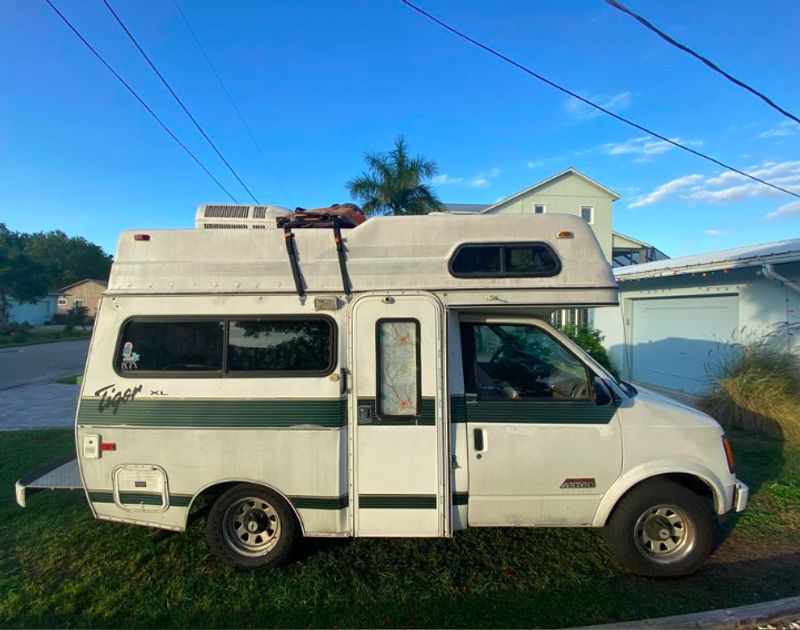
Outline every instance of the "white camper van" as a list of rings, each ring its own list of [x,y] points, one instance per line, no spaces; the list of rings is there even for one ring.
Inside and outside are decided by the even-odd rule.
[[[241,569],[279,565],[300,537],[448,537],[469,526],[604,527],[609,545],[626,568],[642,575],[673,576],[694,572],[712,551],[718,519],[746,507],[749,489],[735,477],[733,457],[720,425],[707,415],[614,378],[548,322],[553,309],[617,305],[614,277],[589,226],[577,217],[563,215],[382,217],[345,230],[275,228],[274,209],[256,206],[200,206],[195,230],[143,230],[121,234],[108,289],[101,300],[88,358],[75,425],[77,459],[18,481],[17,501],[24,506],[27,493],[50,487],[81,486],[96,518],[176,531],[185,530],[192,507],[209,502],[208,544],[221,559]]]

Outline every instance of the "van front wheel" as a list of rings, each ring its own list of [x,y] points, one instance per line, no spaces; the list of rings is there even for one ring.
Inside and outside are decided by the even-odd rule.
[[[607,543],[623,566],[629,571],[639,575],[653,577],[672,577],[688,575],[696,571],[712,552],[715,538],[715,523],[712,511],[702,498],[687,488],[669,480],[659,479],[642,483],[621,500],[605,527],[605,536]]]
[[[299,533],[297,521],[291,508],[282,497],[270,489],[252,484],[242,484],[229,489],[216,500],[211,509],[207,520],[206,531],[210,548],[221,560],[240,570],[250,570],[280,565],[287,559]]]

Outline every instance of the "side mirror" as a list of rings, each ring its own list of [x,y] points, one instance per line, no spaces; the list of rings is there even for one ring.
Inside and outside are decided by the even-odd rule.
[[[594,396],[595,402],[597,406],[605,406],[611,404],[614,400],[611,392],[603,380],[598,375],[593,377]]]

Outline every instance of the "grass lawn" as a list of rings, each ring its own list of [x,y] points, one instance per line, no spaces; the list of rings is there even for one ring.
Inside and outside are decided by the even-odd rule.
[[[87,330],[74,330],[71,332],[66,332],[58,328],[51,330],[38,328],[25,333],[17,333],[9,335],[0,335],[0,348],[30,345],[80,339],[85,339],[91,336],[91,329]]]
[[[82,493],[47,493],[33,496],[26,511],[13,504],[12,483],[21,475],[73,449],[72,432],[63,430],[0,432],[0,627],[118,627],[427,626],[450,627],[569,626],[653,617],[748,604],[800,593],[800,448],[769,439],[732,432],[740,476],[752,485],[751,508],[739,520],[731,536],[695,577],[662,581],[625,575],[604,548],[596,530],[474,529],[456,534],[453,540],[402,540],[308,541],[292,565],[263,574],[239,574],[217,563],[206,549],[201,520],[186,532],[155,544],[145,528],[92,521]]]

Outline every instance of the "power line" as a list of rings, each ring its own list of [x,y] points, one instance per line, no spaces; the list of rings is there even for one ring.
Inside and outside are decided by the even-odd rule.
[[[492,48],[461,32],[417,6],[408,0],[399,0],[404,4],[448,31],[521,70],[527,74],[603,113],[607,114],[621,122],[667,143],[733,172],[787,194],[799,198],[799,194],[750,174],[720,161],[710,156],[653,131],[611,111],[537,73],[518,62]]]
[[[86,39],[81,34],[77,29],[55,6],[50,0],[45,0],[50,7],[79,39],[94,55],[116,78],[158,123],[161,127],[200,167],[214,182],[233,202],[238,204],[238,201],[220,182],[199,159],[167,126],[137,93],[114,69]]]
[[[150,58],[145,52],[117,14],[113,9],[107,0],[103,0],[106,7],[122,28],[155,73],[201,134],[237,180],[247,192],[257,205],[261,203],[258,200],[239,176],[214,143],[202,127],[197,121],[160,72]]]
[[[669,36],[643,17],[637,14],[617,0],[605,0],[606,3],[622,12],[626,13],[645,27],[650,30],[669,43],[690,55],[696,58],[712,70],[720,74],[738,86],[748,91],[785,116],[797,123],[800,124],[800,118],[791,113],[778,105],[766,95],[742,81],[736,78],[707,58]]]
[[[202,54],[216,78],[231,105],[258,151],[265,165],[289,202],[291,206],[295,205],[291,197],[283,185],[276,172],[273,168],[264,151],[247,123],[214,65],[184,13],[181,8],[177,0],[173,0],[175,6],[178,11]]]

